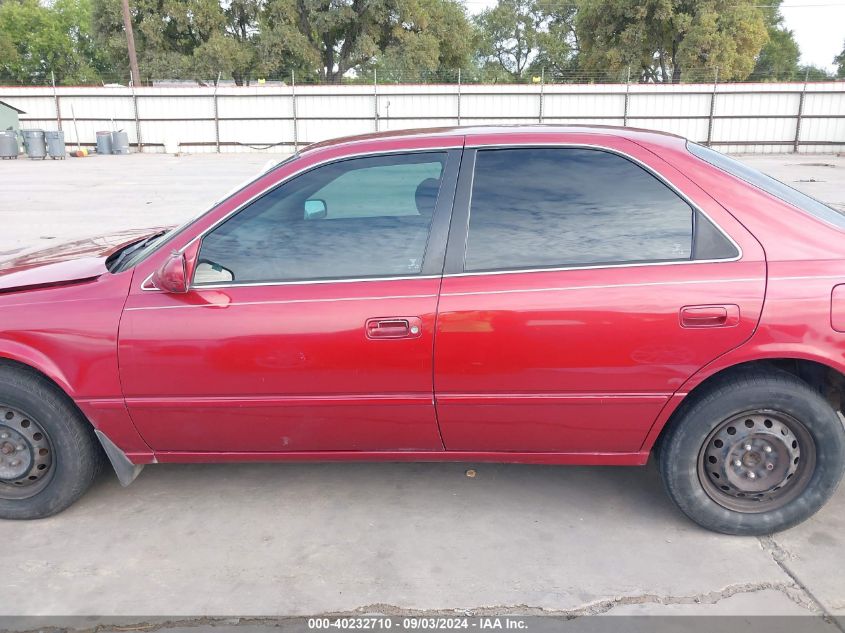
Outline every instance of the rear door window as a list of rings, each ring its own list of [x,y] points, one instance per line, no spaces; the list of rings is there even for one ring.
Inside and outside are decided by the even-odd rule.
[[[663,182],[635,163],[616,154],[600,150],[576,148],[516,148],[478,151],[473,182],[465,264],[465,271],[519,270],[573,266],[649,262],[689,261],[695,257],[693,238],[696,213],[687,202]]]

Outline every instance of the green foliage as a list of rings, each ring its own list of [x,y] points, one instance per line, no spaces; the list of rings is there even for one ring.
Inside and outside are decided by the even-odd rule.
[[[634,81],[712,81],[717,67],[720,80],[803,79],[793,34],[783,27],[778,1],[739,0],[504,0],[470,20],[460,0],[129,0],[142,80],[189,79],[204,83],[214,82],[219,75],[242,86],[260,78],[287,80],[294,72],[298,81],[372,81],[375,72],[380,81],[455,81],[460,67],[463,81],[538,81],[542,73],[549,80],[576,78],[603,81],[624,81],[629,67]],[[0,81],[27,84],[48,84],[52,70],[58,83],[129,82],[127,47],[120,0],[0,0]],[[836,58],[840,76],[845,76],[845,51]],[[825,71],[811,68],[812,78],[821,77]]]
[[[478,61],[488,77],[504,80],[519,80],[529,76],[539,75],[543,68],[552,74],[560,74],[576,67],[576,41],[574,29],[575,4],[554,5],[546,0],[499,0],[496,6],[481,13],[474,19],[478,32]]]
[[[437,72],[444,68],[447,72],[469,65],[474,49],[474,33],[462,5],[451,0],[417,0],[413,11],[415,20],[393,25],[385,48],[372,64],[381,79],[400,81],[416,81],[430,77],[438,77]],[[446,79],[455,80],[449,74]]]
[[[845,78],[845,45],[843,45],[843,50],[838,56],[833,59],[834,63],[838,65],[837,76],[839,78]]]
[[[484,66],[503,71],[515,79],[521,78],[536,54],[539,44],[539,34],[542,18],[535,2],[531,0],[500,0],[494,8],[483,11],[476,17],[475,22],[479,30],[479,56]]]
[[[214,81],[219,73],[240,83],[247,77],[255,59],[255,25],[260,5],[259,0],[233,0],[224,8],[218,0],[131,0],[132,20],[142,80],[192,78],[202,81]],[[128,68],[128,60],[120,0],[94,0],[94,22],[99,44],[109,57],[116,68]]]
[[[754,0],[581,0],[575,21],[584,66],[589,69],[620,69],[629,66],[640,75],[640,81],[679,82],[687,70],[690,80],[713,80],[716,67],[720,78],[726,80],[743,80],[753,71],[756,58],[767,39],[765,14]]]
[[[754,70],[749,79],[757,81],[786,81],[793,80],[798,76],[800,51],[792,31],[785,28],[780,10],[781,0],[762,8],[768,34],[768,41],[763,47],[757,59]]]
[[[224,4],[217,0],[132,0],[132,18],[143,79],[191,78],[208,81],[216,79],[217,72],[242,84],[259,77],[287,78],[293,70],[301,80],[319,79],[337,82],[351,70],[361,71],[371,67],[407,68],[415,72],[435,71],[442,66],[458,66],[468,62],[472,48],[472,33],[463,8],[456,0],[232,0]],[[94,0],[96,29],[102,45],[119,68],[128,66],[119,0]]]
[[[794,39],[792,31],[781,28],[769,28],[769,40],[761,51],[756,63],[754,70],[749,78],[753,80],[764,81],[790,81],[796,79],[799,73],[799,62],[800,52],[798,46]]]
[[[798,68],[798,79],[809,81],[829,81],[835,78],[833,74],[822,68],[812,65],[804,65]]]
[[[70,84],[96,81],[103,63],[93,43],[91,23],[91,6],[89,0],[55,0],[49,8],[35,0],[10,0],[0,4],[0,80],[26,84],[49,84],[53,71],[57,83]]]

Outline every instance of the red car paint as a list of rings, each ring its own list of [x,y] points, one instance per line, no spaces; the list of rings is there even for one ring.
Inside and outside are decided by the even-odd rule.
[[[113,275],[104,268],[108,247],[72,248],[73,259],[62,262],[60,247],[0,270],[0,355],[42,371],[67,392],[92,422],[136,463],[253,460],[458,460],[590,464],[643,464],[662,427],[690,390],[718,371],[749,360],[785,358],[812,360],[845,373],[845,336],[831,326],[842,322],[845,275],[845,243],[839,230],[693,157],[679,137],[628,129],[563,127],[449,128],[380,134],[319,144],[256,180],[189,225],[136,267]],[[742,249],[736,261],[588,267],[504,274],[451,274],[413,278],[192,289],[182,295],[153,290],[145,283],[178,250],[195,259],[199,235],[261,192],[309,166],[354,155],[427,148],[450,149],[517,145],[604,147],[631,157],[666,180],[698,206]],[[373,318],[393,328],[404,318],[420,328],[414,336],[373,336]]]

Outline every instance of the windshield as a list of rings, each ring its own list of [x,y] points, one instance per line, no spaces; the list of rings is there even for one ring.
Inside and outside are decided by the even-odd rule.
[[[691,153],[708,163],[794,206],[799,209],[831,224],[839,228],[845,229],[845,210],[840,210],[829,206],[767,175],[747,165],[709,148],[688,141],[687,146]]]
[[[109,270],[113,273],[121,272],[137,264],[168,242],[190,225],[209,211],[254,182],[269,172],[282,166],[297,158],[300,154],[296,153],[280,161],[268,161],[257,174],[251,176],[237,185],[213,203],[211,207],[192,217],[171,231],[163,231],[143,240],[136,242],[113,254],[107,264]]]

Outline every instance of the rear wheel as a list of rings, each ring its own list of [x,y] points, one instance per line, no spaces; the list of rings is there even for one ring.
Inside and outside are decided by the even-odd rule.
[[[36,373],[8,365],[0,365],[0,519],[32,519],[46,517],[65,509],[87,490],[101,469],[103,461],[101,450],[91,427],[72,403],[51,383]]]
[[[768,534],[796,525],[819,510],[833,493],[842,476],[845,459],[845,431],[838,415],[824,399],[806,383],[788,373],[772,369],[755,373],[743,373],[720,379],[685,405],[662,439],[659,461],[660,473],[669,495],[684,513],[702,526],[724,533],[756,535]]]

